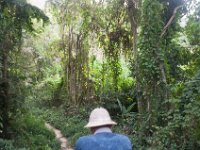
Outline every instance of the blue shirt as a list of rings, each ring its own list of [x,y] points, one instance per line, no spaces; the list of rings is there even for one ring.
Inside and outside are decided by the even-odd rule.
[[[117,134],[109,132],[100,132],[102,133],[97,133],[93,135],[86,136],[80,137],[76,143],[75,150],[132,150],[132,146],[130,141],[127,136],[119,134]]]

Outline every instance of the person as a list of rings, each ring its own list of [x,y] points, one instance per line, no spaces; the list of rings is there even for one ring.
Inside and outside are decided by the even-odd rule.
[[[124,135],[120,134],[112,133],[112,129],[111,131],[112,126],[117,124],[116,122],[112,120],[110,116],[108,111],[104,108],[100,107],[101,108],[95,108],[91,113],[89,119],[89,121],[85,127],[85,128],[89,128],[92,133],[91,135],[85,136],[80,137],[77,141],[75,146],[75,150],[132,150],[132,145],[128,137]]]

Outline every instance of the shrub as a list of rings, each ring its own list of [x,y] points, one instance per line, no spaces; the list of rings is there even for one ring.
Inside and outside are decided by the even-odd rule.
[[[13,130],[14,130],[16,135],[13,137],[15,142],[14,143],[15,146],[18,147],[23,147],[27,148],[31,150],[39,149],[46,150],[55,150],[60,148],[59,143],[56,141],[54,133],[49,131],[45,126],[45,122],[40,119],[30,114],[27,114],[23,116],[18,118],[14,124]]]
[[[13,145],[13,141],[9,140],[0,139],[0,150],[16,150]]]
[[[45,120],[56,128],[60,130],[63,134],[69,141],[70,145],[74,145],[76,141],[80,136],[88,134],[88,130],[84,129],[84,125],[86,124],[86,120],[84,116],[86,115],[82,114],[76,115],[71,114],[67,114],[62,107],[58,109],[53,109],[43,110],[43,112],[42,116],[44,120]],[[78,113],[78,110],[77,111]]]

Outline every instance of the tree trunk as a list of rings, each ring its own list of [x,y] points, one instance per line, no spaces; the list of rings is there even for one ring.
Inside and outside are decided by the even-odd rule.
[[[137,31],[138,23],[136,17],[138,9],[139,11],[139,7],[141,3],[142,2],[137,1],[127,0],[128,7],[127,11],[129,18],[131,26],[131,29],[133,37],[133,53],[134,59],[134,69],[136,81],[136,90],[135,88],[137,100],[138,114],[138,124],[140,127],[139,133],[139,137],[138,137],[140,142],[142,143],[143,141],[143,137],[145,136],[146,132],[144,128],[143,127],[145,121],[144,117],[147,113],[147,112],[151,110],[149,110],[151,106],[150,100],[148,99],[143,99],[142,94],[140,80],[140,74],[139,76],[140,70],[138,62],[138,54],[137,45],[138,35]],[[148,120],[150,120],[149,118]]]
[[[3,124],[1,136],[3,138],[8,138],[8,134],[9,120],[9,114],[8,116],[9,110],[9,90],[8,73],[8,55],[9,51],[10,43],[3,43],[1,46],[1,51],[2,51],[1,55],[2,57],[1,59],[2,67],[1,71],[2,77],[0,85],[0,92],[1,104],[0,115],[2,118],[2,126]]]
[[[137,100],[138,109],[139,113],[143,114],[144,113],[147,106],[147,103],[140,98],[139,99],[140,94],[138,93],[141,93],[141,89],[139,81],[139,73],[138,58],[137,41],[138,37],[137,32],[137,25],[138,27],[137,22],[136,16],[138,9],[139,3],[142,3],[138,1],[127,0],[128,8],[127,6],[127,11],[129,18],[131,26],[131,28],[133,36],[133,51],[134,59],[135,67],[134,65],[135,70],[136,86],[137,99],[138,101]]]

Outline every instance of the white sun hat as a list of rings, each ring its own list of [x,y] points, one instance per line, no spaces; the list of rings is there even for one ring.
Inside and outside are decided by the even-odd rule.
[[[116,125],[117,123],[112,120],[108,112],[105,108],[99,107],[101,108],[95,108],[91,113],[89,119],[89,121],[85,127],[86,128],[96,127],[106,125]]]

